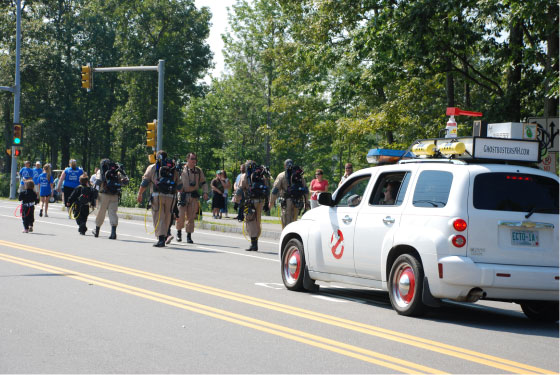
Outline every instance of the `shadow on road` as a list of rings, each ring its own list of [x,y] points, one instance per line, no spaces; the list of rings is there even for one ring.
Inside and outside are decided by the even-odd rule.
[[[533,336],[550,337],[559,337],[559,323],[542,323],[528,319],[519,307],[519,311],[512,310],[510,305],[504,302],[504,308],[489,306],[478,303],[462,303],[444,300],[440,308],[428,308],[424,316],[418,317],[411,317],[407,319],[427,320],[442,323],[453,324],[492,331],[508,332]],[[323,295],[333,298],[356,299],[360,302],[384,309],[392,310],[388,293],[381,291],[346,288],[333,288],[321,286],[320,290],[316,295]]]

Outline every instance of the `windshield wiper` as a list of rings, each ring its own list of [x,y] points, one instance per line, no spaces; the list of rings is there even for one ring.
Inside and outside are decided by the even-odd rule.
[[[548,207],[535,207],[531,208],[525,217],[526,218],[528,219],[533,214],[538,211],[541,212],[553,212],[558,211],[558,208]]]
[[[413,201],[413,204],[422,203],[428,203],[432,205],[434,207],[441,207],[445,206],[446,202],[430,200],[416,200],[418,201]]]

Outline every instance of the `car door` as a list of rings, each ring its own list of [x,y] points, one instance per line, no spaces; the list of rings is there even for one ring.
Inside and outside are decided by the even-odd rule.
[[[398,228],[404,207],[403,203],[407,192],[411,174],[410,170],[387,170],[377,178],[368,201],[361,210],[355,225],[354,248],[354,254],[355,268],[357,276],[378,280],[382,280],[381,273],[381,256],[383,249],[392,248],[394,233]],[[392,191],[392,197],[388,192]]]
[[[321,252],[317,258],[317,271],[350,276],[355,276],[353,247],[354,245],[354,230],[358,212],[364,203],[364,196],[371,177],[370,174],[356,176],[347,180],[337,191],[333,198],[334,202],[333,206],[328,208],[328,214],[320,218],[321,244]]]

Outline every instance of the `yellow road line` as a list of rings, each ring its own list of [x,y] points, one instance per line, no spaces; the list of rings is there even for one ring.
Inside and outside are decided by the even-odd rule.
[[[362,348],[290,328],[216,308],[125,284],[70,270],[6,254],[0,252],[0,259],[16,264],[64,276],[78,280],[151,300],[240,325],[326,350],[388,368],[403,373],[415,373],[446,374],[444,372],[425,366]]]
[[[281,312],[370,335],[383,338],[450,356],[496,368],[509,372],[522,374],[531,373],[554,374],[555,372],[529,365],[482,353],[395,331],[390,330],[321,313],[290,306],[262,299],[169,277],[81,257],[1,240],[0,244],[17,249],[51,256],[119,272],[208,294],[264,308]]]

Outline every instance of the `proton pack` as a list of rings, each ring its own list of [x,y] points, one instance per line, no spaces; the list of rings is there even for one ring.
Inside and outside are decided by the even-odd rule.
[[[250,198],[262,199],[268,196],[269,192],[269,188],[266,182],[269,176],[269,173],[267,168],[263,166],[259,166],[254,163],[247,168],[247,175],[249,186],[249,194]]]
[[[125,175],[124,171],[119,163],[114,162],[108,159],[104,159],[101,163],[101,179],[105,184],[104,192],[110,194],[120,194],[122,187],[121,179],[119,177],[119,172],[124,175]]]
[[[156,164],[156,181],[155,191],[164,194],[174,194],[176,190],[176,184],[174,179],[174,175],[176,168],[174,161],[168,158],[159,160]]]
[[[303,174],[304,172],[302,168],[296,165],[288,169],[286,173],[286,176],[288,180],[288,190],[285,198],[290,198],[294,200],[300,200],[304,195],[308,193],[308,189],[303,182]]]

